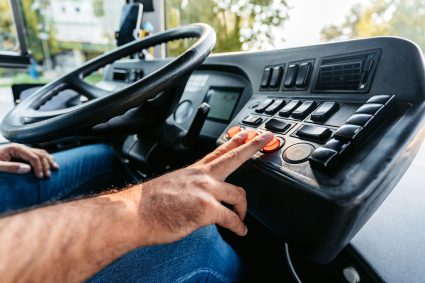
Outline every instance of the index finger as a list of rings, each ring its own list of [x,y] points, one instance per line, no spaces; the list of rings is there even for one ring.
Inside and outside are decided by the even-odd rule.
[[[220,180],[224,180],[233,172],[268,143],[273,139],[273,134],[269,132],[265,132],[248,142],[226,153],[220,157],[208,164],[211,174]]]

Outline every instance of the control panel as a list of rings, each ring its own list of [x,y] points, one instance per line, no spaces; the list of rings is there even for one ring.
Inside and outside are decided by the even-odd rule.
[[[311,260],[320,263],[330,262],[351,239],[378,207],[390,192],[411,162],[425,135],[425,68],[421,51],[413,43],[397,38],[375,38],[269,52],[250,53],[248,57],[243,55],[225,56],[226,63],[235,65],[247,71],[253,90],[253,95],[216,141],[221,145],[243,130],[249,131],[247,142],[263,131],[271,131],[275,138],[230,177],[229,181],[246,189],[250,213],[277,235]],[[212,57],[208,62],[213,64],[216,59]]]

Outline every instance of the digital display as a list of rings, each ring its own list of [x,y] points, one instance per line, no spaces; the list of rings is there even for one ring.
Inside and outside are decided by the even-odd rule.
[[[205,101],[210,105],[210,110],[207,117],[213,120],[217,120],[226,122],[230,121],[230,119],[236,106],[239,99],[241,93],[241,89],[210,88]]]

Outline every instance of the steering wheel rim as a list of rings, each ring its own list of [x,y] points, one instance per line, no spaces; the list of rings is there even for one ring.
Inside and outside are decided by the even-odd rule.
[[[105,122],[114,117],[124,114],[127,110],[141,105],[145,102],[171,86],[180,79],[200,65],[210,53],[215,45],[216,39],[215,31],[207,24],[192,24],[181,27],[164,31],[130,43],[90,60],[78,68],[46,85],[19,104],[6,115],[1,124],[0,129],[3,136],[10,141],[21,143],[37,143],[61,139],[86,132],[96,125]],[[117,60],[147,48],[171,41],[186,38],[198,38],[196,42],[183,53],[161,68],[124,88],[105,96],[106,92],[83,81],[85,76]],[[65,109],[53,111],[37,111],[37,109],[63,89],[73,89],[92,99],[85,103]]]

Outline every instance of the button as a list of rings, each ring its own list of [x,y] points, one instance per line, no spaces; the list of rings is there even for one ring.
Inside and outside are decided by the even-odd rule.
[[[261,87],[263,88],[267,88],[269,85],[273,70],[270,68],[266,68],[263,73],[263,75],[261,83]]]
[[[302,119],[306,117],[317,105],[317,103],[313,101],[307,101],[303,102],[301,106],[300,106],[292,113],[292,117],[296,119]]]
[[[379,111],[383,108],[384,105],[380,104],[371,103],[367,103],[360,107],[356,112],[356,114],[364,114],[377,115]]]
[[[311,67],[311,63],[302,63],[299,68],[299,71],[295,83],[297,87],[301,87],[303,88],[307,86],[310,71]]]
[[[247,139],[245,140],[245,144],[246,143],[255,138],[258,134],[257,132],[253,130],[249,130],[247,133]]]
[[[296,163],[294,164],[301,163],[307,161],[310,155],[312,154],[315,149],[312,145],[304,143],[300,143],[292,146],[286,149],[283,155],[283,158],[286,162],[291,163]]]
[[[255,110],[255,112],[259,113],[263,113],[265,109],[271,105],[274,101],[274,99],[267,99],[261,103]]]
[[[254,115],[250,115],[246,117],[245,118],[242,122],[249,125],[256,126],[260,125],[263,121],[263,119],[257,116]]]
[[[329,169],[334,167],[338,162],[338,153],[334,150],[322,147],[320,147],[315,150],[310,157],[309,160],[312,167],[320,169]]]
[[[347,150],[351,144],[350,142],[336,139],[331,139],[323,146],[326,148],[331,149],[335,151],[340,155],[342,155],[346,154]]]
[[[284,82],[284,86],[287,88],[290,88],[294,86],[295,80],[297,76],[299,66],[296,64],[292,64],[288,66],[288,68]]]
[[[279,113],[280,116],[282,116],[286,117],[291,115],[291,113],[302,103],[298,100],[293,100],[286,104],[286,105]]]
[[[272,75],[270,81],[270,87],[273,88],[278,88],[280,85],[283,73],[283,71],[282,67],[274,67],[273,70]]]
[[[242,128],[239,126],[234,126],[230,128],[226,131],[227,135],[226,137],[229,139],[233,138],[236,135],[242,131]]]
[[[335,137],[337,137],[344,140],[352,141],[358,138],[362,135],[363,131],[363,128],[360,126],[355,125],[351,125],[347,124],[340,127],[335,133]]]
[[[280,132],[284,132],[290,128],[291,126],[291,124],[285,122],[277,119],[271,119],[265,124],[265,128],[269,130]]]
[[[320,141],[324,141],[328,139],[331,136],[332,132],[330,129],[323,127],[308,125],[303,125],[297,132],[298,136],[303,138],[316,140]]]
[[[373,115],[365,114],[354,114],[347,120],[346,124],[348,124],[360,126],[364,128],[364,127],[368,126],[371,121],[372,121],[374,116]]]
[[[316,121],[322,121],[326,120],[339,109],[339,105],[337,103],[333,102],[325,102],[316,109],[311,115],[311,120]]]
[[[265,113],[269,115],[273,115],[284,106],[286,102],[284,100],[278,99],[280,100],[277,100],[272,104],[265,110]]]
[[[373,96],[365,103],[370,104],[385,104],[391,100],[394,96],[390,95],[376,95],[374,96]]]
[[[283,144],[283,143],[279,138],[275,137],[266,145],[266,146],[262,148],[262,151],[265,153],[269,153],[274,152],[281,148],[281,147]]]

